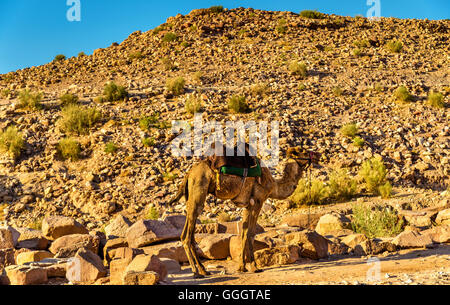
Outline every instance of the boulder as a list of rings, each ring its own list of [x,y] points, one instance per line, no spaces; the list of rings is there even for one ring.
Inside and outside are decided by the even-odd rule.
[[[132,225],[127,231],[126,236],[129,246],[133,248],[137,248],[149,245],[157,242],[174,240],[179,239],[181,234],[181,230],[166,222],[157,220],[141,220]]]
[[[404,249],[405,248],[421,248],[429,246],[433,244],[432,238],[429,234],[423,235],[421,233],[414,231],[404,231],[395,237],[392,241],[392,243],[400,248]]]
[[[145,254],[151,255],[155,255],[160,258],[166,258],[173,259],[179,262],[180,264],[188,262],[188,259],[184,247],[180,241],[175,241],[177,242],[172,242],[154,245],[149,246],[141,248]]]
[[[127,230],[131,227],[132,223],[129,219],[122,215],[117,215],[105,228],[105,233],[108,239],[112,238],[119,237],[125,238]]]
[[[241,235],[242,231],[243,223],[242,221],[237,221],[233,222],[223,222],[217,223],[218,229],[217,233],[237,235]],[[259,234],[264,232],[265,231],[263,227],[262,227],[258,224],[256,224],[255,230],[255,234]]]
[[[152,271],[158,273],[160,280],[164,280],[167,276],[167,270],[165,266],[157,256],[151,255],[142,254],[135,257],[127,267],[125,271],[125,274],[131,271],[139,272]]]
[[[230,238],[233,236],[230,234],[219,234],[215,235],[208,235],[202,239],[198,245],[200,249],[200,255],[205,258],[210,259],[216,260],[225,259],[230,255]]]
[[[153,271],[140,271],[142,272],[134,271],[127,271],[124,275],[122,280],[122,284],[125,285],[143,285],[148,286],[157,284],[159,280],[159,274]]]
[[[55,257],[62,258],[74,257],[79,249],[84,248],[89,250],[98,255],[100,241],[98,237],[87,234],[72,234],[70,235],[65,235],[53,241],[49,249],[51,253],[55,254]]]
[[[40,231],[26,228],[19,228],[18,230],[20,234],[19,238],[18,239],[17,248],[21,249],[22,248],[34,250],[46,250],[48,246],[49,242],[43,235]]]
[[[15,262],[15,250],[12,248],[8,249],[1,249],[0,252],[0,269],[1,269],[7,266],[13,265],[17,264]]]
[[[328,247],[328,254],[331,255],[344,255],[348,254],[350,250],[348,246],[343,243],[337,238],[332,238],[332,236],[329,240]]]
[[[352,233],[351,228],[351,222],[345,215],[339,214],[334,213],[332,214],[326,214],[322,216],[319,220],[315,229],[315,231],[321,235],[325,236],[330,235],[339,236],[345,234]]]
[[[13,248],[15,247],[12,232],[7,228],[0,227],[0,250],[4,249]]]
[[[89,232],[85,227],[75,220],[69,217],[59,216],[50,216],[43,219],[42,225],[42,232],[47,239],[51,240],[55,240],[62,236],[74,234],[88,234]]]
[[[437,226],[421,232],[422,235],[426,235],[430,236],[430,237],[434,243],[449,243],[450,241],[450,225],[443,225],[441,226]]]
[[[123,283],[123,277],[125,273],[127,267],[136,256],[143,253],[141,253],[137,254],[137,252],[132,250],[131,251],[127,250],[122,250],[124,251],[120,251],[120,255],[118,254],[110,263],[110,283],[114,285],[122,285]]]
[[[356,233],[357,234],[351,234],[346,236],[341,239],[341,242],[349,247],[349,248],[354,249],[355,247],[363,242],[367,241],[368,239],[364,234],[360,234]]]
[[[53,254],[47,251],[39,250],[35,250],[37,251],[30,251],[21,253],[17,255],[16,262],[17,265],[23,265],[30,262],[38,262],[47,258],[52,258]]]
[[[416,211],[404,210],[400,210],[398,213],[399,215],[404,217],[408,224],[415,227],[428,227],[432,225],[432,219],[433,213],[428,213],[424,211]]]
[[[58,277],[65,278],[66,276],[66,272],[67,266],[69,262],[69,259],[59,258],[47,258],[37,262],[32,262],[24,264],[27,265],[34,267],[39,267],[45,269],[47,272],[47,277],[49,278],[53,278]]]
[[[93,283],[100,278],[105,277],[107,273],[107,269],[103,266],[101,258],[96,254],[89,250],[83,248],[79,249],[74,258],[71,259],[67,266],[66,279],[75,284],[82,283],[88,284]]]
[[[305,229],[309,229],[314,230],[316,227],[319,220],[324,214],[316,213],[306,214],[300,213],[299,213],[291,215],[287,215],[283,218],[282,223],[292,227],[299,227]]]
[[[109,253],[111,251],[119,248],[128,247],[128,244],[125,238],[113,238],[115,239],[110,239],[108,240],[103,248],[103,257],[105,265],[108,265],[111,260],[113,259],[114,255]]]
[[[450,209],[446,209],[441,211],[440,211],[437,216],[435,221],[436,221],[437,224],[442,225],[450,225]]]
[[[230,251],[230,255],[233,260],[239,260],[242,250],[242,245],[240,236],[231,236],[229,245]],[[260,250],[265,249],[270,247],[265,243],[255,238],[253,246],[255,252],[256,251]]]
[[[23,266],[13,265],[14,266],[9,266],[5,268],[6,273],[9,279],[11,285],[35,285],[44,284],[48,282],[47,271],[43,268],[27,266]]]
[[[300,253],[299,253],[301,257],[309,258],[317,260],[318,259],[328,257],[328,240],[314,231],[306,230],[299,232],[294,232],[290,233],[285,236],[285,240],[288,245],[297,245],[301,247]]]
[[[167,223],[180,230],[183,230],[186,220],[186,216],[184,215],[179,214],[175,215],[168,215],[163,218],[163,221]]]
[[[260,268],[277,265],[285,265],[295,263],[299,259],[299,255],[300,247],[295,245],[287,245],[285,246],[272,248],[268,248],[260,250],[254,252],[255,259],[256,265]]]
[[[182,271],[181,266],[178,261],[172,259],[164,258],[160,258],[161,263],[165,266],[166,269],[168,274],[172,274],[181,272]]]

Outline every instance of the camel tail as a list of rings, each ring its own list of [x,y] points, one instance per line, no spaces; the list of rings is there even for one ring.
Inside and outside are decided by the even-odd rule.
[[[179,187],[179,188],[176,195],[168,202],[168,206],[171,206],[178,201],[184,196],[187,202],[188,198],[188,179],[187,174],[183,181]]]

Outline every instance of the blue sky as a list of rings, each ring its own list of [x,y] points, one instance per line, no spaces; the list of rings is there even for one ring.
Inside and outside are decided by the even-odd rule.
[[[121,42],[131,33],[137,30],[146,31],[155,27],[165,21],[167,17],[176,15],[177,13],[186,14],[193,9],[221,5],[227,8],[246,7],[251,7],[259,9],[298,12],[305,9],[316,9],[322,12],[348,16],[365,15],[370,7],[366,4],[367,0],[317,0],[313,1],[301,0],[249,0],[245,1],[193,0],[189,1],[183,0],[158,1],[150,0],[81,0],[81,22],[69,22],[65,16],[70,6],[66,5],[66,0],[0,0],[0,74],[31,66],[44,64],[52,60],[56,54],[63,54],[69,57],[75,56],[82,51],[88,54],[92,54],[93,50],[109,46],[113,42]],[[381,0],[381,13],[383,17],[443,19],[450,18],[450,0]]]

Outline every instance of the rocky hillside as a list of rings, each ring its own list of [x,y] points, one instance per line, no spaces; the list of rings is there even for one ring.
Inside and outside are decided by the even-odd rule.
[[[384,18],[376,22],[365,19],[327,15],[322,19],[309,19],[290,12],[272,12],[238,8],[216,13],[206,10],[194,10],[188,16],[177,15],[153,30],[132,33],[124,42],[94,51],[93,55],[83,55],[13,72],[0,76],[0,130],[15,125],[24,136],[25,148],[15,160],[3,154],[0,166],[0,218],[14,226],[37,226],[44,215],[55,214],[75,217],[89,229],[100,228],[115,214],[122,213],[134,220],[149,212],[149,205],[163,206],[176,190],[182,176],[192,164],[192,159],[175,158],[171,156],[170,141],[173,137],[170,128],[153,128],[142,130],[139,122],[142,117],[160,113],[159,122],[169,122],[175,119],[193,120],[185,108],[186,99],[196,93],[202,101],[204,121],[214,119],[220,122],[232,119],[280,121],[280,142],[283,153],[288,146],[301,144],[323,154],[323,168],[313,170],[314,176],[325,177],[331,168],[348,167],[354,175],[363,161],[375,155],[381,155],[389,170],[388,178],[395,187],[408,187],[444,191],[450,183],[449,117],[448,108],[431,107],[426,99],[431,91],[442,92],[446,103],[450,92],[450,64],[449,21],[407,20]],[[56,123],[61,116],[59,97],[67,92],[76,94],[84,105],[97,108],[102,114],[101,120],[91,128],[88,134],[75,137],[81,144],[81,159],[77,161],[61,160],[55,147],[65,135]],[[101,103],[99,99],[108,80],[126,87],[130,96],[121,102]],[[19,108],[19,93],[25,88],[43,94],[43,109],[36,111]],[[246,114],[232,114],[227,108],[228,99],[234,95],[245,96],[251,112]],[[365,145],[358,147],[340,132],[342,125],[356,122]],[[167,79],[183,76],[186,83],[184,93],[176,97],[166,89]],[[410,103],[400,103],[392,96],[399,86],[405,86],[412,96]],[[294,73],[292,63],[305,63],[306,75]],[[105,151],[106,143],[114,143],[118,149],[112,154]],[[387,47],[392,40],[399,40],[403,47],[398,49]],[[152,139],[154,145],[147,147],[142,143],[142,138]],[[206,217],[215,218],[218,210],[212,207]],[[228,212],[238,212],[233,206],[225,206]]]

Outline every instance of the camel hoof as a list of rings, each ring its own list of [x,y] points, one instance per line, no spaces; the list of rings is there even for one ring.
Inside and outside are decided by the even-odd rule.
[[[261,273],[264,271],[261,269],[256,269],[252,272],[255,273]]]
[[[196,273],[195,272],[193,278],[196,279],[201,279],[205,278],[205,275],[200,274]]]

